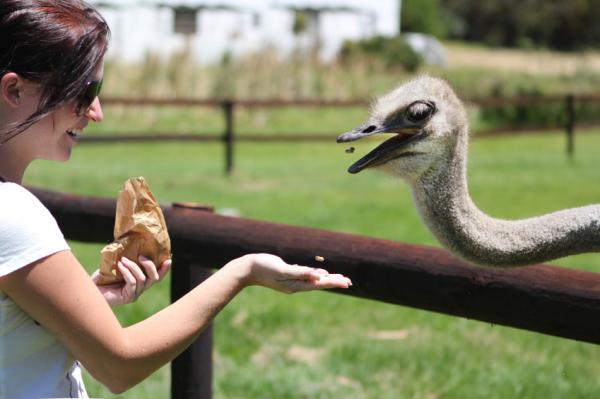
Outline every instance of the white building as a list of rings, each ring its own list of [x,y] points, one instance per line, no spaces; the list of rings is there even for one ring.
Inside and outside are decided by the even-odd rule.
[[[399,4],[398,0],[177,0],[92,0],[106,18],[114,35],[108,57],[118,57],[127,61],[138,61],[148,52],[166,55],[189,45],[199,62],[214,62],[228,50],[235,56],[257,50],[264,46],[273,46],[284,53],[296,46],[314,44],[318,37],[320,48],[320,56],[324,59],[329,59],[336,54],[344,40],[364,38],[374,35],[392,36],[398,33]],[[192,20],[182,20],[184,25],[195,24],[195,33],[187,35],[175,32],[175,8],[184,11]],[[303,11],[306,29],[304,34],[295,37],[293,30],[294,22],[298,11]]]

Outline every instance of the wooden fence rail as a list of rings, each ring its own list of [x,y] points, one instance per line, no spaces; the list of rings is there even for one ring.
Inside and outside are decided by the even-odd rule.
[[[200,135],[191,133],[177,134],[171,134],[167,132],[149,134],[142,132],[116,133],[92,137],[87,136],[82,138],[83,143],[127,143],[162,141],[174,141],[223,142],[225,150],[225,174],[231,174],[234,168],[234,146],[236,142],[310,142],[329,141],[333,142],[335,133],[331,137],[317,134],[240,135],[235,132],[235,110],[239,108],[326,107],[364,107],[368,103],[363,100],[294,100],[276,99],[254,100],[176,99],[136,98],[109,98],[102,99],[104,105],[136,106],[203,107],[214,107],[222,109],[225,122],[224,132],[220,134]],[[566,151],[569,158],[573,158],[574,150],[574,134],[576,125],[575,102],[600,102],[600,95],[587,95],[575,96],[570,94],[565,96],[482,97],[467,99],[467,104],[483,107],[530,106],[554,103],[564,104],[566,119],[564,126],[517,126],[489,129],[477,132],[485,136],[491,136],[510,132],[517,133],[521,131],[544,131],[560,129],[564,129],[566,134]]]
[[[171,238],[174,260],[171,295],[173,300],[186,293],[210,274],[210,270],[217,268],[232,259],[247,253],[266,252],[277,254],[289,262],[328,268],[332,272],[342,273],[353,279],[354,286],[347,290],[332,290],[340,293],[523,329],[598,344],[600,337],[600,274],[545,265],[508,269],[483,268],[470,266],[439,249],[354,235],[218,215],[189,205],[176,204],[163,207]],[[67,194],[31,189],[55,216],[66,238],[77,241],[106,243],[112,240],[116,200]],[[212,331],[210,327],[187,351],[172,363],[172,398],[211,398],[211,371]],[[315,262],[315,255],[325,257],[325,263]]]

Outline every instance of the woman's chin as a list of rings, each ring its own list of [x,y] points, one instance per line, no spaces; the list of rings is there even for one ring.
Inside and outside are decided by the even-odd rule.
[[[64,147],[59,149],[52,154],[49,154],[49,156],[45,157],[45,160],[57,162],[64,162],[68,161],[71,157],[72,149],[72,147]]]
[[[67,150],[63,152],[57,161],[60,162],[66,162],[69,160],[70,160],[72,152],[72,148],[68,148]]]
[[[74,147],[77,143],[77,141],[72,139],[72,138],[67,136],[65,140],[59,143],[59,145],[55,152],[52,160],[60,162],[64,162],[68,161],[71,157],[72,152]]]

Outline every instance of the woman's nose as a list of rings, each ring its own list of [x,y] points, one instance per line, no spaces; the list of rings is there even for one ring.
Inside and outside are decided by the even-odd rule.
[[[87,118],[95,122],[101,122],[103,119],[103,113],[99,97],[96,97],[92,103],[87,109],[85,113],[86,118]]]

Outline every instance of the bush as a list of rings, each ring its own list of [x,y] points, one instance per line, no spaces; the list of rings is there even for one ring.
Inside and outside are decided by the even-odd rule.
[[[413,51],[409,45],[400,37],[392,37],[376,36],[371,38],[357,41],[348,40],[344,42],[340,51],[339,56],[340,60],[344,63],[352,62],[357,59],[369,59],[382,61],[387,68],[394,68],[399,66],[410,72],[415,72],[423,63],[423,59],[420,55]]]
[[[566,95],[564,101],[548,102],[539,104],[497,107],[486,107],[482,108],[480,115],[481,120],[487,125],[494,126],[546,126],[553,127],[564,126],[567,121]],[[600,105],[597,103],[588,103],[576,101],[574,105],[575,111],[576,121],[580,122],[593,121],[598,121],[598,116],[600,113]],[[531,89],[521,89],[516,93],[510,96],[535,97],[541,97],[545,96],[542,90],[535,88]],[[501,89],[492,94],[498,96],[505,96]]]
[[[554,126],[564,123],[564,105],[559,103],[547,103],[539,105],[527,105],[495,107],[484,107],[481,111],[481,116],[482,120],[495,126],[500,126],[504,125],[513,126],[533,125]],[[501,86],[497,86],[490,95],[500,97],[540,97],[545,94],[538,88],[519,88],[516,93],[507,94]]]
[[[442,15],[442,8],[440,7],[439,0],[402,0],[401,17],[401,24],[400,28],[401,32],[417,32],[429,34],[441,39],[445,38],[447,33],[446,24]]]
[[[600,26],[597,21],[600,16],[600,2],[595,0],[559,1],[535,0],[522,1],[516,0],[494,1],[444,0],[442,12],[451,21],[460,21],[448,25],[448,36],[452,38],[485,43],[489,45],[514,47],[521,46],[526,47],[539,46],[562,50],[575,50],[598,47],[600,38]],[[425,4],[434,0],[427,0]]]

